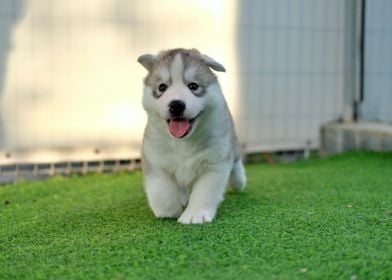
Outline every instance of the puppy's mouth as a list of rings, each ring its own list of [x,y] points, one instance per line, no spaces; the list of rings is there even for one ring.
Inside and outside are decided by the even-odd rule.
[[[189,119],[181,117],[173,117],[167,120],[168,129],[171,135],[177,138],[182,138],[188,135],[192,130],[194,124],[201,114],[203,112],[200,112],[197,116],[191,119]]]

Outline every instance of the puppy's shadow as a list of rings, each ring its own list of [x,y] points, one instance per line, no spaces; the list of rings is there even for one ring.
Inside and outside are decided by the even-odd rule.
[[[146,196],[139,194],[140,195],[127,197],[122,200],[92,208],[91,209],[82,207],[80,213],[67,213],[66,211],[57,217],[56,227],[47,230],[53,231],[64,232],[70,230],[74,231],[79,229],[84,230],[89,227],[96,230],[98,224],[100,231],[114,230],[118,227],[118,230],[131,230],[136,227],[150,228],[153,229],[157,227],[165,226],[174,227],[182,225],[178,223],[176,218],[156,218],[149,207]],[[225,195],[225,199],[219,206],[216,218],[212,224],[219,223],[223,221],[228,222],[235,220],[241,217],[245,217],[252,213],[255,208],[266,204],[263,200],[246,191],[240,192],[235,192],[229,189]]]
[[[244,217],[249,215],[257,208],[261,207],[266,204],[265,198],[259,197],[255,197],[252,193],[248,193],[246,189],[241,192],[237,192],[232,190],[228,190],[225,195],[225,200],[221,204],[218,210],[217,216],[217,220],[221,219],[228,220],[232,218]]]
[[[219,205],[216,217],[212,223],[205,224],[213,225],[219,223],[223,221],[228,222],[239,218],[240,217],[245,217],[254,212],[258,208],[263,207],[263,205],[267,205],[267,198],[261,197],[255,197],[254,194],[250,193],[245,190],[241,192],[234,191],[230,189],[226,191],[224,201]],[[183,226],[177,222],[177,218],[156,218],[147,207],[147,212],[152,215],[147,215],[149,219],[153,219],[154,220],[161,225],[176,225]]]

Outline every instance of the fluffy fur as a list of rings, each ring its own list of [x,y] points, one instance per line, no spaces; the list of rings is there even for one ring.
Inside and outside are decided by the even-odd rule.
[[[240,148],[235,133],[231,116],[222,93],[216,75],[210,70],[225,71],[224,67],[218,62],[194,49],[174,49],[161,52],[157,55],[146,54],[139,57],[138,61],[148,70],[148,74],[144,81],[143,106],[148,115],[148,120],[145,130],[142,149],[144,182],[149,204],[155,216],[163,218],[178,218],[178,222],[185,224],[210,222],[214,219],[219,204],[223,199],[225,188],[229,183],[236,190],[241,190],[245,187],[246,179],[240,155]],[[186,108],[180,115],[173,116],[170,105],[173,100],[182,101]],[[169,128],[170,121],[174,126],[178,123],[177,130],[181,123],[188,129],[186,133],[179,131],[175,137]],[[191,87],[190,83],[194,83],[198,86]]]

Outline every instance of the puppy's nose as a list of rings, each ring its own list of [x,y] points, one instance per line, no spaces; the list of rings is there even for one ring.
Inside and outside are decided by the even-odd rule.
[[[184,102],[180,100],[174,100],[170,102],[168,106],[169,106],[169,111],[171,115],[171,116],[176,117],[181,117],[186,108],[186,106]]]

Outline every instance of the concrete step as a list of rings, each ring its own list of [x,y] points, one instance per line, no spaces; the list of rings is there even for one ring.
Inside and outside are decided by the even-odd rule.
[[[355,122],[353,123],[330,123],[321,127],[321,149],[324,154],[329,155],[341,153],[346,151],[355,150],[386,151],[392,151],[392,124],[384,123]]]

